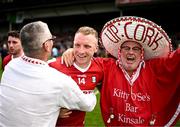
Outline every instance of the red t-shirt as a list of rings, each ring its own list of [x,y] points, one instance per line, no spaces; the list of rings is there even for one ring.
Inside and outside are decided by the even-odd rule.
[[[103,75],[102,69],[100,65],[99,61],[93,58],[91,61],[91,64],[88,69],[84,72],[81,71],[74,66],[68,67],[67,68],[65,64],[61,64],[61,57],[57,58],[55,62],[53,62],[49,63],[50,66],[58,70],[59,71],[64,73],[72,77],[72,79],[74,79],[80,88],[82,90],[86,93],[92,92],[96,86],[96,85],[102,81]],[[72,113],[69,118],[58,118],[56,126],[84,126],[85,112],[83,111],[73,110]]]
[[[133,83],[128,81],[125,75],[120,67],[116,65],[116,61],[112,59],[109,59],[102,61],[102,66],[104,73],[104,78],[101,91],[101,111],[105,125],[108,126],[148,126],[154,122],[154,126],[165,126],[165,125],[169,126],[174,125],[176,120],[178,120],[180,116],[178,107],[180,102],[180,68],[179,70],[180,64],[180,48],[176,53],[167,58],[155,59],[150,60],[145,62],[145,64],[136,74],[135,79]]]
[[[5,67],[9,62],[10,61],[12,60],[12,55],[8,54],[10,55],[8,55],[5,57],[4,57],[2,65],[3,69],[5,68]]]

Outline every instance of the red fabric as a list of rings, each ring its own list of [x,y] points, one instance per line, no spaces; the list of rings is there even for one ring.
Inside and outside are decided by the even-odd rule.
[[[179,49],[168,58],[155,59],[147,61],[146,60],[145,67],[141,69],[139,77],[135,81],[132,86],[129,84],[120,68],[116,65],[116,61],[112,59],[108,59],[103,61],[102,62],[104,73],[104,78],[102,87],[101,92],[101,109],[104,121],[107,126],[146,126],[150,125],[150,120],[155,120],[154,126],[162,126],[167,124],[173,116],[179,104],[180,100],[180,69],[179,71],[180,63],[180,49]],[[109,118],[110,114],[114,114],[114,119],[111,119],[110,123],[106,123]],[[176,122],[179,118],[179,115],[175,120]],[[172,126],[175,122],[171,124]]]
[[[95,86],[96,88],[97,83],[101,82],[102,78],[103,78],[103,74],[101,66],[97,63],[100,63],[95,59],[92,60],[91,63],[92,61],[90,68],[85,72],[84,73],[80,71],[73,66],[69,67],[66,67],[65,64],[61,64],[61,58],[57,58],[57,60],[55,62],[49,63],[50,66],[58,70],[59,71],[64,73],[72,77],[76,82],[79,86],[81,90],[94,90]],[[77,111],[73,110],[72,113],[69,118],[58,118],[56,126],[84,126],[85,112],[81,111]]]
[[[11,61],[12,57],[13,56],[9,54],[9,55],[6,56],[3,60],[3,65],[2,63],[3,70],[7,64]]]

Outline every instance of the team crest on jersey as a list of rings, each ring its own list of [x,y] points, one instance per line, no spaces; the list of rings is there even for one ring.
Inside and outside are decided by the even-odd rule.
[[[96,77],[94,75],[92,78],[92,82],[95,83],[96,81]]]

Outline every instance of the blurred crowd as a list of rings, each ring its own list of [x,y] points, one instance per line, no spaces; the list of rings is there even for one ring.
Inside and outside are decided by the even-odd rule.
[[[56,36],[56,40],[55,38],[54,45],[52,51],[52,57],[56,57],[61,56],[63,52],[67,49],[72,47],[73,45],[73,41],[74,33],[72,32],[66,33],[68,32],[64,33],[60,35],[59,34],[55,34]],[[5,36],[0,38],[0,54],[2,59],[8,54],[7,43],[7,36]],[[180,47],[180,33],[177,33],[177,34],[171,37],[173,46],[174,50],[175,49],[179,47]],[[95,56],[105,57],[109,56],[108,55],[105,51],[102,45],[99,42],[99,49],[97,53],[96,52]]]

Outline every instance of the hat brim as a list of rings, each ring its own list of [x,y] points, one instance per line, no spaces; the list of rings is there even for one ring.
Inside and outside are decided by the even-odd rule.
[[[101,32],[100,39],[100,41],[107,51],[108,52],[115,57],[118,58],[118,50],[121,45],[126,41],[134,41],[140,44],[141,44],[144,49],[144,57],[146,60],[148,59],[166,56],[172,51],[172,47],[170,38],[168,36],[164,30],[159,26],[153,22],[147,19],[139,17],[129,16],[125,16],[123,17],[119,17],[112,20],[106,23],[103,28]]]

